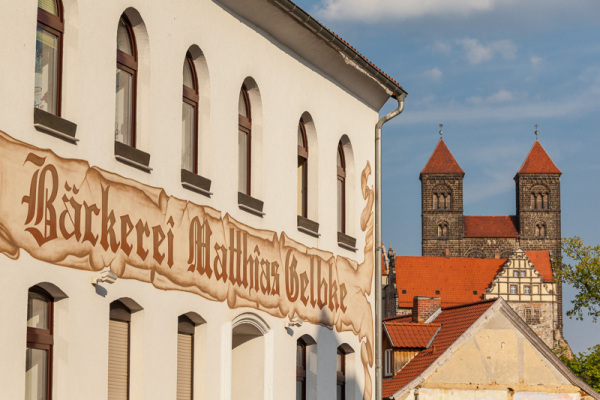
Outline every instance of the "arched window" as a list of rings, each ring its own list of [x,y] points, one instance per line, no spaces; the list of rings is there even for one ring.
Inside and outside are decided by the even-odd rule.
[[[38,8],[36,42],[35,77],[34,107],[45,111],[55,115],[60,116],[61,108],[61,87],[63,34],[64,28],[62,5],[59,0],[38,0]]]
[[[448,224],[445,222],[443,222],[438,224],[438,237],[443,238],[447,238],[448,236]]]
[[[301,117],[298,127],[298,201],[298,215],[307,218],[308,198],[307,188],[308,146],[306,130],[303,119]]]
[[[346,197],[345,190],[346,168],[344,152],[341,140],[338,144],[337,153],[337,224],[338,232],[345,233],[346,229]]]
[[[47,292],[36,286],[31,288],[28,293],[27,320],[27,348],[26,352],[25,397],[26,400],[48,400],[51,398],[52,366],[52,354],[54,340],[53,335],[53,299]]]
[[[239,95],[238,111],[239,115],[238,132],[238,191],[249,196],[251,195],[251,108],[248,92],[246,86],[243,85]]]
[[[344,350],[339,346],[337,350],[336,375],[337,379],[336,380],[336,400],[345,400],[345,382],[346,360],[346,355]]]
[[[444,185],[439,185],[441,186],[437,186],[433,189],[432,200],[433,201],[432,206],[433,210],[449,210],[451,207],[451,190],[448,186]]]
[[[137,80],[137,52],[134,34],[131,24],[126,16],[122,15],[119,22],[117,34],[116,98],[115,109],[115,140],[132,147],[136,146],[135,126],[136,124],[136,102]]]
[[[545,210],[549,209],[549,192],[548,188],[542,185],[538,185],[531,189],[531,199],[530,208],[538,210]]]
[[[535,236],[540,237],[545,237],[546,235],[546,227],[545,223],[541,222],[539,223],[537,223],[535,227]]]
[[[307,359],[306,355],[307,349],[307,345],[301,337],[297,342],[296,365],[296,400],[306,400],[306,375]]]
[[[197,158],[198,136],[198,104],[199,100],[197,75],[194,67],[194,63],[190,53],[187,53],[183,66],[183,92],[182,125],[182,169],[195,173],[198,172]]]

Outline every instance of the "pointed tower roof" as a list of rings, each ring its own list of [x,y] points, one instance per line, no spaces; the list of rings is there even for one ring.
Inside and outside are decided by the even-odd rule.
[[[458,164],[442,139],[440,139],[435,149],[429,159],[421,174],[464,174],[464,172]]]
[[[556,166],[550,158],[538,140],[536,140],[533,145],[527,157],[518,172],[518,174],[563,174]]]

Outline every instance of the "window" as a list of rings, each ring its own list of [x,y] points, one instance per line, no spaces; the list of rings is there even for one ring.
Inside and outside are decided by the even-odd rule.
[[[60,116],[61,83],[62,63],[62,40],[64,28],[61,2],[57,0],[38,0],[38,8],[36,41],[34,107],[45,111],[55,115]]]
[[[296,400],[306,400],[306,372],[307,360],[306,356],[307,346],[303,339],[298,339],[297,343],[296,364]]]
[[[447,186],[443,185],[441,186],[436,186],[433,190],[432,200],[433,202],[433,210],[449,210],[451,207],[451,189]]]
[[[520,273],[520,277],[526,277],[526,272],[525,270],[521,270]]]
[[[530,208],[538,210],[545,210],[549,209],[549,193],[548,189],[544,186],[536,186],[531,189],[531,197]]]
[[[178,320],[177,353],[177,400],[193,400],[193,367],[194,339],[195,325],[186,315],[181,315]]]
[[[239,96],[238,110],[239,114],[238,137],[238,191],[249,196],[251,195],[251,110],[248,92],[245,85],[243,85]]]
[[[540,237],[545,237],[546,235],[546,227],[545,223],[541,222],[539,223],[537,223],[535,229],[535,236]]]
[[[443,223],[438,224],[438,237],[443,238],[447,238],[448,236],[448,224],[445,222],[441,222]]]
[[[307,172],[308,150],[308,146],[305,123],[301,117],[298,127],[298,201],[298,215],[307,218]]]
[[[345,400],[345,361],[346,355],[344,351],[339,347],[337,350],[336,377],[337,375],[336,398],[338,400]]]
[[[513,277],[519,277],[519,271],[517,270],[513,270]]]
[[[183,71],[183,86],[182,119],[182,169],[195,173],[198,172],[197,158],[198,136],[198,104],[199,100],[198,87],[198,82],[193,60],[189,52],[184,60]]]
[[[29,290],[28,296],[27,317],[27,348],[26,352],[25,397],[26,400],[51,400],[52,364],[53,336],[53,300],[48,293],[38,287],[34,287]]]
[[[110,304],[109,338],[108,349],[108,400],[120,400],[129,398],[129,379],[130,357],[130,331],[131,311],[122,302],[117,300]]]
[[[137,53],[135,39],[132,27],[127,17],[123,15],[119,22],[117,34],[117,51],[116,84],[115,121],[115,140],[132,147],[136,146],[135,128],[136,114],[137,67]]]
[[[532,325],[536,325],[541,323],[541,311],[539,308],[527,307],[525,309],[525,320],[527,324]]]
[[[386,349],[384,353],[384,374],[387,376],[391,376],[394,374],[393,367],[393,349]]]
[[[346,199],[345,188],[346,170],[344,152],[341,140],[338,144],[337,155],[337,224],[338,232],[346,233],[346,225],[345,221],[346,213]]]
[[[510,285],[510,294],[518,294],[518,290],[517,285]]]
[[[528,295],[531,294],[531,286],[524,286],[524,294]]]

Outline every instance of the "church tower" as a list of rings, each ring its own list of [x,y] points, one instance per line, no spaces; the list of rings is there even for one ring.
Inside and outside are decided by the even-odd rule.
[[[463,184],[464,172],[453,157],[442,138],[440,138],[439,142],[420,175],[422,190],[422,255],[427,256],[460,256],[460,242],[463,237]]]

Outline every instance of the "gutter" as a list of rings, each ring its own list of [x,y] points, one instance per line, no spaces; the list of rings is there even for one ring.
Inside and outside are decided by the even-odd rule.
[[[377,123],[375,129],[375,241],[374,239],[375,247],[375,356],[375,400],[382,399],[382,291],[382,268],[383,244],[381,239],[382,235],[382,174],[381,170],[382,164],[382,125],[403,112],[406,95],[405,91],[400,96],[395,98],[398,102],[398,107],[394,110],[380,119]]]
[[[268,0],[278,7],[289,14],[303,26],[311,31],[331,47],[352,61],[365,70],[379,83],[390,92],[390,96],[396,98],[404,98],[407,93],[402,87],[357,51],[327,28],[312,17],[305,11],[290,0]]]

